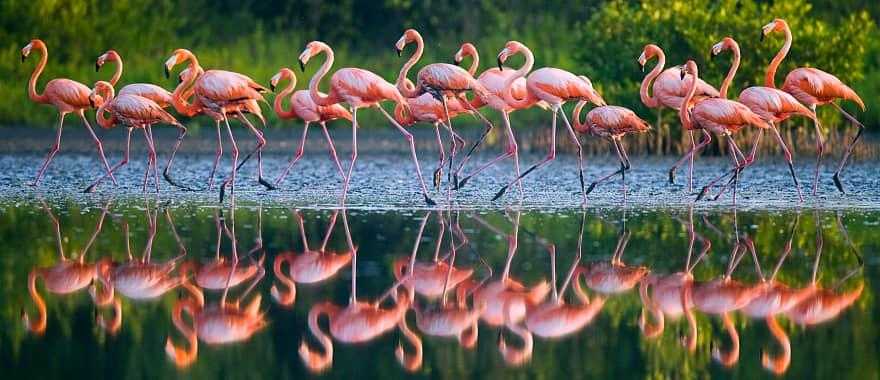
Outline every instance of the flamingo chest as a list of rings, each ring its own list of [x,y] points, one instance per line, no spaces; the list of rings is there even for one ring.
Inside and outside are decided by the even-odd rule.
[[[556,337],[567,335],[578,331],[586,325],[595,315],[595,313],[590,313],[587,307],[581,310],[565,305],[550,305],[531,311],[524,321],[529,331],[541,337],[547,338]]]
[[[302,283],[314,283],[322,281],[332,276],[343,266],[347,264],[347,261],[343,261],[323,258],[318,255],[310,255],[306,254],[297,257],[293,262],[291,266],[291,277],[295,282]]]
[[[372,310],[367,310],[362,312],[350,315],[340,314],[337,319],[331,322],[330,327],[330,331],[335,338],[341,341],[349,343],[357,343],[369,341],[381,335],[395,327],[399,318],[393,318],[391,314],[387,314],[384,312]]]
[[[214,290],[234,287],[240,284],[253,276],[257,272],[257,268],[252,266],[247,266],[239,268],[232,272],[232,267],[225,264],[214,264],[206,266],[197,272],[196,277],[196,283],[201,287]]]
[[[168,278],[168,270],[159,266],[153,265],[143,266],[125,267],[117,269],[114,273],[113,279],[115,290],[127,297],[133,299],[149,299],[158,297],[174,287],[180,282]]]
[[[51,292],[57,294],[66,294],[75,292],[84,288],[89,285],[95,276],[95,271],[93,267],[77,263],[62,264],[46,272],[45,279],[45,286]]]
[[[205,311],[197,317],[196,321],[198,334],[203,341],[209,344],[223,344],[237,342],[245,340],[251,337],[256,330],[256,325],[252,319],[243,313],[236,311],[220,311],[216,309],[210,309]]]
[[[464,330],[472,325],[479,317],[480,314],[463,309],[454,309],[450,310],[436,311],[427,312],[417,316],[416,323],[419,329],[426,334],[436,336],[457,336]]]

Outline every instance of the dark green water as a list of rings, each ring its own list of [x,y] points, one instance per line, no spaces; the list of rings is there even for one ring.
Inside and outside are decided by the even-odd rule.
[[[791,241],[791,250],[784,259],[774,280],[805,292],[804,300],[775,316],[777,339],[764,318],[753,318],[736,309],[729,311],[730,326],[727,330],[721,316],[692,307],[698,333],[692,351],[682,343],[691,333],[686,318],[666,317],[665,328],[654,337],[645,337],[639,323],[644,306],[637,282],[613,295],[582,285],[591,302],[602,306],[591,320],[567,336],[549,339],[535,331],[532,352],[522,352],[524,364],[510,365],[498,349],[499,333],[511,349],[523,349],[523,341],[510,330],[480,322],[475,346],[467,349],[454,338],[429,336],[417,326],[415,310],[406,311],[406,324],[423,344],[423,359],[407,372],[394,354],[400,340],[409,354],[414,350],[396,325],[369,341],[352,345],[333,338],[333,356],[324,378],[383,378],[413,375],[421,377],[613,378],[774,377],[762,364],[762,351],[778,357],[783,351],[780,341],[790,340],[790,362],[781,372],[792,378],[877,378],[880,336],[876,295],[878,291],[877,229],[880,213],[788,212],[695,212],[614,210],[581,212],[448,212],[400,211],[340,213],[326,247],[327,252],[350,252],[348,234],[356,249],[357,298],[370,303],[395,284],[394,260],[410,261],[423,219],[427,217],[415,260],[431,264],[439,240],[441,260],[449,260],[455,246],[454,267],[474,270],[471,279],[478,292],[486,288],[477,283],[491,274],[490,282],[500,279],[511,250],[510,276],[530,287],[551,279],[553,263],[548,247],[554,246],[559,287],[574,264],[586,269],[609,261],[620,244],[624,266],[648,268],[650,280],[682,270],[689,255],[689,222],[692,218],[696,241],[693,250],[695,288],[724,274],[733,255],[740,257],[730,280],[742,282],[740,294],[756,294],[760,280],[754,257],[768,279]],[[151,241],[151,262],[164,263],[186,252],[160,280],[180,279],[183,262],[211,263],[215,258],[219,219],[230,231],[222,233],[221,257],[230,264],[234,236],[243,268],[261,262],[266,274],[246,296],[247,281],[229,289],[229,301],[243,297],[239,312],[259,294],[262,303],[251,315],[252,335],[231,343],[214,346],[199,335],[197,353],[179,366],[166,354],[166,338],[182,349],[188,349],[187,339],[171,322],[176,305],[195,304],[192,293],[176,287],[153,299],[134,301],[118,290],[114,295],[121,309],[121,324],[112,332],[96,323],[95,315],[112,320],[113,306],[96,307],[86,284],[69,294],[48,293],[44,276],[37,278],[36,289],[47,305],[45,331],[31,333],[22,322],[22,310],[37,321],[37,309],[28,292],[28,274],[62,263],[59,246],[69,263],[77,261],[101,219],[102,208],[57,202],[47,207],[59,222],[61,239],[58,244],[51,216],[38,202],[0,206],[0,323],[0,365],[6,378],[106,377],[111,378],[300,378],[310,373],[298,352],[303,339],[316,351],[319,343],[309,332],[307,314],[314,305],[327,301],[345,307],[351,292],[352,267],[346,264],[322,283],[298,285],[293,307],[282,307],[272,299],[270,288],[281,285],[272,270],[281,252],[303,252],[296,214],[284,208],[252,206],[221,210],[212,207],[112,204],[82,262],[95,269],[97,262],[127,262],[125,226],[130,230],[131,251],[137,261]],[[319,249],[333,211],[303,210],[304,232],[313,251]],[[811,309],[805,304],[825,294],[822,311],[829,313],[821,324],[799,323]],[[714,349],[734,355],[733,335],[738,336],[738,357],[724,365],[712,357]],[[438,301],[416,295],[419,310],[437,308]],[[561,297],[576,308],[582,305],[571,286]],[[218,305],[222,291],[205,290],[206,305]],[[583,219],[583,245],[580,263],[574,263]],[[148,211],[156,214],[156,232],[151,240]],[[465,293],[467,309],[479,308],[470,293]],[[113,277],[94,282],[99,292]],[[712,243],[707,255],[697,260],[706,242]],[[386,309],[397,307],[391,299],[379,305]],[[328,331],[327,317],[320,317],[321,330]],[[182,249],[171,229],[172,223],[180,237]],[[529,330],[520,321],[514,330]],[[454,288],[447,307],[454,307]],[[193,312],[208,314],[211,306]],[[396,297],[405,301],[403,287]],[[220,326],[210,333],[225,333]]]

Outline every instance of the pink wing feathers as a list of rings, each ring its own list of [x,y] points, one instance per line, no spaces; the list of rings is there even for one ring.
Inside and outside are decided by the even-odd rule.
[[[833,101],[838,98],[850,100],[856,102],[862,110],[866,110],[864,103],[855,91],[849,87],[833,75],[818,69],[812,68],[798,68],[790,72],[786,77],[782,90],[791,94],[800,101],[806,104],[825,104]]]
[[[734,132],[748,125],[752,125],[761,128],[769,128],[769,125],[758,115],[753,112],[746,106],[738,102],[720,98],[709,98],[701,101],[695,104],[691,112],[697,124],[716,133],[722,134],[730,132]]]
[[[664,106],[676,109],[680,108],[682,102],[694,77],[688,73],[683,81],[680,75],[681,71],[678,67],[673,67],[665,70],[656,78],[653,84],[653,89],[654,95],[660,102]],[[719,97],[720,93],[714,88],[701,79],[698,79],[696,91],[694,95],[694,99]]]
[[[44,92],[54,104],[61,102],[69,106],[77,108],[86,108],[90,107],[90,103],[88,99],[91,90],[86,86],[78,82],[68,79],[60,78],[51,80],[47,83]]]
[[[738,101],[766,120],[775,122],[787,119],[791,115],[795,114],[805,116],[815,120],[815,115],[805,106],[799,102],[790,94],[780,90],[768,87],[755,86],[744,89],[739,96]]]
[[[119,92],[118,95],[128,94],[140,96],[151,100],[155,102],[160,106],[164,108],[169,106],[172,101],[172,93],[156,85],[145,83],[135,83],[124,86]]]
[[[209,70],[198,78],[195,90],[197,95],[216,101],[233,101],[249,99],[263,100],[261,93],[268,91],[263,87],[244,75],[222,70]]]
[[[112,102],[111,112],[122,118],[140,122],[140,124],[150,124],[160,122],[171,124],[177,124],[177,120],[155,102],[147,98],[135,95],[127,94],[121,94],[114,98]]]
[[[592,109],[587,115],[587,123],[592,126],[591,133],[604,137],[617,136],[630,133],[638,133],[647,132],[650,128],[649,124],[645,121],[637,116],[634,112],[626,108],[618,106],[603,106]]]

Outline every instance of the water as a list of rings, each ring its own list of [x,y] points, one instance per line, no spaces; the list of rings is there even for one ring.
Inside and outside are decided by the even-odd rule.
[[[319,372],[330,378],[471,377],[567,378],[573,375],[606,378],[774,377],[762,363],[762,352],[781,359],[777,371],[794,378],[872,378],[878,375],[877,279],[878,271],[876,228],[880,220],[880,211],[714,210],[616,208],[605,210],[514,211],[330,210],[302,210],[302,235],[296,213],[276,203],[262,207],[242,201],[236,210],[197,203],[118,200],[110,204],[54,199],[44,204],[37,200],[11,200],[0,203],[0,292],[0,323],[0,365],[8,378],[101,377],[296,378]],[[509,276],[533,291],[542,281],[551,282],[554,261],[559,289],[573,266],[595,275],[610,262],[618,247],[621,261],[632,273],[629,284],[620,284],[614,293],[576,277],[590,304],[579,297],[574,281],[560,296],[568,305],[595,313],[579,323],[549,323],[551,328],[569,327],[575,330],[563,337],[546,338],[546,327],[518,322],[506,328],[486,323],[498,301],[481,308],[487,289],[502,276],[511,251]],[[653,280],[683,270],[690,252],[696,286],[686,294],[704,300],[721,293],[708,291],[707,282],[721,277],[734,259],[731,280],[742,283],[737,296],[754,300],[761,278],[755,259],[768,280],[781,260],[775,280],[801,293],[803,301],[774,317],[774,322],[745,315],[742,309],[729,311],[729,327],[721,315],[706,313],[707,302],[691,308],[697,332],[694,337],[686,317],[666,316],[662,331],[651,317],[640,330],[640,316],[662,299]],[[309,310],[326,301],[344,308],[348,304],[355,270],[357,300],[369,303],[386,294],[380,308],[405,310],[405,326],[418,338],[408,340],[394,316],[377,336],[353,345],[332,337],[333,357],[321,364],[320,345],[308,329]],[[483,321],[462,330],[461,338],[430,336],[419,322],[430,312],[440,310],[440,301],[417,294],[415,306],[407,308],[406,285],[394,293],[396,262],[404,278],[415,245],[418,267],[431,264],[439,243],[439,260],[460,270],[474,270],[466,281],[449,280],[447,310],[483,311]],[[204,268],[215,260],[218,233],[221,238],[220,257],[231,266],[234,240],[240,268],[255,269],[228,290],[229,314],[239,313],[239,335],[226,344],[209,344],[211,338],[230,337],[230,324],[199,331],[196,352],[187,336],[172,324],[173,314],[181,309],[186,330],[196,314],[204,327],[220,301],[222,290],[204,290],[206,306],[198,307],[196,287],[178,285],[184,275],[189,285],[198,279],[189,268]],[[337,215],[322,257],[340,254],[338,271],[328,270],[320,284],[297,283],[294,305],[282,307],[273,297],[273,286],[287,293],[272,268],[277,259],[302,255],[304,234],[312,251],[319,251],[333,216]],[[36,280],[36,289],[46,303],[45,330],[38,326],[37,309],[28,292],[29,273],[61,263],[59,247],[69,262],[79,260],[104,273],[94,284],[98,302],[89,295],[90,274],[71,294],[48,293],[45,278]],[[126,228],[134,260],[139,260],[150,245],[151,263],[176,263],[156,280],[169,281],[167,289],[149,300],[132,300],[131,286],[108,268],[126,263]],[[825,294],[825,320],[814,325],[805,319],[816,294]],[[400,341],[408,360],[415,351],[411,341],[421,341],[422,361],[409,360],[405,369],[394,353]],[[513,320],[525,301],[510,295],[507,310]],[[418,284],[423,294],[430,278],[422,273],[403,285]],[[97,306],[109,284],[117,290],[107,306]],[[303,342],[318,353],[308,363],[299,352]],[[647,306],[639,294],[639,278],[649,284]],[[527,307],[530,316],[553,297],[552,289],[545,299]],[[167,339],[181,351],[176,361],[165,351]],[[575,263],[580,228],[583,228],[582,257]],[[85,251],[105,209],[103,224],[90,247]],[[37,332],[29,331],[22,322],[25,311]],[[469,288],[460,307],[455,291]],[[328,333],[328,318],[320,316],[320,329]],[[498,348],[502,338],[510,351],[506,357]],[[783,357],[786,338],[790,344],[790,358]],[[518,334],[534,338],[531,349]],[[59,242],[51,214],[59,220]],[[215,276],[221,287],[227,276]],[[245,312],[256,298],[260,304]],[[442,280],[432,289],[442,292]]]

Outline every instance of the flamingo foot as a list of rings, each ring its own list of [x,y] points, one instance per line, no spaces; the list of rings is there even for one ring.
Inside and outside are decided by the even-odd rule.
[[[439,167],[434,171],[433,176],[433,182],[435,189],[439,187],[441,183],[442,177],[442,168]]]
[[[460,182],[457,177],[456,175],[454,181],[455,183],[454,190],[458,190],[465,186],[465,185],[468,181],[471,178],[468,176],[464,177]]]
[[[435,206],[436,204],[436,202],[430,198],[427,194],[423,194],[425,203],[430,206]]]
[[[704,187],[703,187],[699,194],[697,196],[695,200],[695,201],[699,201],[705,197],[709,192],[710,188],[710,186],[706,186]]]
[[[163,171],[163,176],[166,181],[167,182],[173,186],[181,189],[185,191],[193,191],[193,189],[186,186],[180,184],[175,181],[170,175],[167,168]]]
[[[586,194],[589,194],[594,190],[598,183],[596,182],[592,182],[588,188],[587,187]]]
[[[839,191],[840,193],[845,194],[847,194],[846,193],[840,180],[839,176],[839,172],[837,172],[832,176],[835,185]]]
[[[500,189],[494,196],[491,201],[495,201],[502,197],[505,194],[509,187],[509,185],[506,185]]]
[[[268,190],[277,190],[277,187],[274,185],[265,180],[263,177],[259,177],[258,179],[258,183],[262,185]]]
[[[675,169],[673,168],[669,170],[668,174],[668,178],[669,184],[675,185]]]
[[[83,193],[93,193],[96,189],[98,184],[96,183],[94,183],[90,185],[85,189],[84,188]]]

